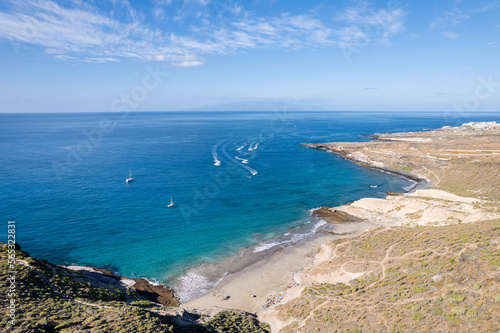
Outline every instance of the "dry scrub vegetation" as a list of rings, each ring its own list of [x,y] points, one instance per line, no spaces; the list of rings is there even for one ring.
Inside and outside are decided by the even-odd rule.
[[[283,327],[280,332],[483,332],[500,332],[500,219],[471,223],[459,220],[444,226],[396,226],[376,229],[355,238],[339,240],[329,246],[329,259],[314,265],[301,275],[302,281],[306,283],[301,295],[273,309]],[[500,212],[500,129],[480,131],[451,129],[423,132],[374,135],[375,141],[316,144],[306,144],[307,147],[328,150],[364,166],[428,179],[433,187],[461,196],[483,199],[473,203],[474,209]],[[339,272],[359,276],[347,284],[337,283]],[[420,212],[406,215],[407,220],[419,218],[425,211]]]
[[[279,320],[291,323],[280,332],[332,332],[497,332],[500,325],[500,220],[469,224],[462,224],[440,227],[398,227],[387,229],[378,229],[353,239],[338,240],[335,245],[335,256],[307,272],[313,280],[315,275],[343,268],[351,272],[366,272],[366,274],[348,284],[311,284],[304,289],[301,296],[277,307]]]
[[[268,331],[253,316],[241,311],[223,311],[214,315],[184,314],[189,320],[175,315],[176,311],[145,299],[133,288],[106,288],[92,285],[81,281],[84,277],[66,269],[31,257],[25,251],[15,250],[18,263],[16,267],[16,319],[14,327],[8,323],[8,310],[5,305],[0,312],[2,332],[28,333],[55,332],[130,333],[143,332],[151,333],[158,332],[231,332],[264,333]],[[10,283],[7,279],[10,275],[8,271],[7,250],[4,246],[0,246],[0,282],[0,298],[3,305],[9,304],[8,289]]]
[[[381,163],[386,167],[395,170],[410,173],[430,180],[434,188],[444,190],[462,196],[479,198],[498,203],[500,199],[500,130],[468,131],[447,131],[436,130],[425,132],[414,132],[376,135],[377,141],[365,142],[348,142],[320,144],[321,148],[336,152],[356,162],[369,166],[370,162]],[[403,139],[413,141],[398,141]],[[496,205],[490,205],[491,209]]]

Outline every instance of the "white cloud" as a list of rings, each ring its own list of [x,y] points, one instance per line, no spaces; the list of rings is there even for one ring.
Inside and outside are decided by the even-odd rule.
[[[185,67],[191,67],[200,66],[204,64],[204,62],[200,61],[182,61],[184,62],[176,63],[172,63],[172,66]]]
[[[316,15],[310,14],[291,15],[286,13],[270,17],[259,17],[244,11],[241,0],[226,0],[235,15],[228,21],[215,21],[204,10],[210,8],[208,0],[161,1],[157,0],[157,5],[150,13],[153,21],[144,19],[144,15],[133,8],[128,0],[112,0],[113,10],[105,13],[93,6],[93,2],[73,1],[60,5],[52,0],[38,0],[26,1],[6,0],[6,10],[0,11],[0,39],[29,44],[43,48],[45,54],[52,55],[61,60],[78,60],[88,62],[111,62],[126,58],[134,58],[149,61],[170,61],[175,66],[200,66],[205,62],[194,55],[213,54],[230,54],[242,49],[269,48],[295,49],[335,45],[340,46],[352,45],[364,38],[383,44],[388,42],[389,38],[403,30],[405,13],[400,9],[373,9],[365,7],[346,9],[334,22],[328,22],[329,26]],[[195,24],[189,23],[186,30],[183,16],[179,16],[184,8],[189,9],[194,17],[199,16]],[[177,28],[176,32],[164,30],[169,24]],[[172,9],[178,4],[181,10]]]
[[[479,7],[467,9],[456,8],[450,11],[445,12],[444,14],[436,19],[430,24],[430,28],[443,28],[451,26],[456,26],[461,24],[465,21],[469,19],[475,15],[473,14],[483,13],[495,8],[497,7],[492,4],[488,4]]]
[[[81,61],[92,63],[102,63],[115,62],[119,61],[117,59],[109,57],[88,57],[86,58],[85,58]]]
[[[181,55],[183,56],[177,55],[169,55],[159,54],[157,55],[151,56],[149,55],[144,57],[144,60],[149,61],[157,61],[159,62],[170,61],[178,63],[184,63],[182,62],[191,63],[189,62],[203,64],[204,62],[196,56],[191,54]]]
[[[347,22],[348,26],[334,32],[339,37],[337,42],[340,47],[350,47],[362,44],[373,42],[380,44],[389,44],[389,37],[393,36],[401,32],[404,28],[404,20],[406,13],[400,8],[396,8],[391,10],[387,9],[375,9],[363,6],[356,8],[348,8],[337,16],[337,20]]]
[[[73,9],[63,8],[51,1],[45,0],[41,0],[24,3],[18,9],[22,11],[14,11],[10,13],[0,12],[0,38],[42,46],[51,49],[56,49],[67,52],[82,53],[89,53],[93,55],[106,55],[113,52],[115,56],[132,56],[135,52],[132,43],[131,37],[143,38],[151,33],[147,28],[134,24],[123,24],[115,20],[79,8]],[[105,49],[110,46],[111,52]],[[140,56],[135,54],[136,58]]]
[[[464,21],[470,18],[471,16],[468,12],[464,12],[464,11],[458,8],[457,8],[452,11],[445,12],[443,16],[439,17],[433,22],[430,25],[431,28],[444,27],[446,27],[452,25],[458,25],[462,23]]]
[[[443,32],[441,33],[445,38],[449,39],[454,40],[458,38],[459,36],[460,35],[454,32]]]
[[[47,54],[63,54],[67,52],[63,50],[60,50],[52,48],[48,48],[44,50],[44,53]]]
[[[271,46],[289,48],[294,49],[307,46],[309,47],[329,45],[333,44],[329,37],[332,36],[332,29],[328,28],[318,19],[305,15],[292,15],[284,14],[279,17],[269,19],[261,18],[247,18],[233,23],[235,30],[228,32],[227,37],[234,40],[237,44],[252,48],[263,46]]]

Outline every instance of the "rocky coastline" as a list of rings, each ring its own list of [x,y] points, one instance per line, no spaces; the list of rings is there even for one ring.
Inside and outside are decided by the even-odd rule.
[[[369,138],[377,141],[335,143],[301,144],[308,148],[326,150],[362,166],[404,177],[430,189],[413,189],[411,193],[389,193],[385,199],[364,198],[343,206],[318,208],[311,214],[334,225],[335,231],[278,251],[227,276],[218,286],[203,296],[180,306],[171,288],[153,285],[145,280],[119,276],[105,270],[88,267],[62,267],[32,258],[18,247],[16,259],[25,282],[34,285],[24,297],[24,312],[37,320],[29,327],[48,329],[72,327],[97,329],[122,328],[126,319],[113,315],[118,310],[131,316],[130,325],[149,321],[155,332],[171,331],[190,332],[201,324],[211,332],[216,326],[225,328],[238,323],[253,328],[248,332],[265,332],[330,331],[334,328],[343,331],[441,331],[463,331],[494,332],[494,323],[500,321],[500,294],[498,290],[500,227],[499,189],[500,171],[496,166],[500,164],[500,130],[496,128],[479,133],[464,129],[452,130],[440,130],[412,133],[377,134]],[[84,315],[68,322],[73,313],[100,311],[100,316],[88,322]],[[51,322],[42,321],[46,308],[51,309]],[[6,260],[6,247],[2,246],[2,259]]]
[[[388,167],[382,163],[370,160],[368,158],[359,156],[353,155],[354,150],[347,149],[332,143],[324,144],[326,143],[301,143],[301,145],[308,148],[320,150],[324,150],[331,153],[334,153],[350,161],[367,168],[376,170],[391,174],[405,178],[416,182],[420,187],[427,186],[428,180],[417,175],[412,173],[403,171]],[[378,135],[376,137],[378,140]]]
[[[83,266],[69,266],[64,268],[80,273],[82,280],[97,286],[111,286],[115,285],[112,280],[118,281],[118,285],[127,288],[133,288],[136,290],[137,294],[152,302],[158,303],[167,306],[178,306],[180,303],[178,297],[175,296],[174,291],[171,287],[159,284],[153,284],[145,279],[139,278],[131,278],[117,275],[107,270],[93,267]]]

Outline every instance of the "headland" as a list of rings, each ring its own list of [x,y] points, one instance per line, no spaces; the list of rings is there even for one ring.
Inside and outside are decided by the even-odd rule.
[[[162,331],[161,327],[176,331],[199,329],[223,329],[234,324],[248,327],[248,332],[314,332],[327,330],[343,332],[412,331],[458,331],[495,332],[500,321],[500,166],[500,127],[495,123],[474,123],[421,132],[376,134],[369,137],[370,141],[302,144],[306,147],[331,151],[357,164],[411,179],[419,184],[408,193],[388,193],[386,199],[364,198],[340,207],[322,207],[313,212],[314,217],[327,221],[332,227],[315,236],[285,248],[276,250],[247,266],[230,273],[214,288],[202,296],[177,307],[163,306],[154,301],[149,301],[125,286],[126,294],[104,286],[97,286],[87,277],[77,277],[66,269],[28,258],[19,251],[20,259],[30,264],[23,271],[26,280],[30,275],[42,294],[26,297],[48,297],[43,303],[50,309],[58,309],[53,300],[57,300],[84,313],[87,307],[97,308],[113,327],[119,327],[123,321],[111,314],[119,309],[135,320],[144,320],[152,327],[151,332]],[[48,327],[103,328],[107,323],[82,318],[74,321],[52,316],[51,322],[43,322],[34,303],[30,314],[35,322]],[[66,287],[53,290],[36,276],[47,276]],[[67,288],[75,284],[79,290],[88,284],[88,293],[73,295]],[[130,279],[109,276],[108,272],[96,272],[127,284]],[[98,292],[102,297],[89,301]],[[131,302],[130,295],[139,299]]]

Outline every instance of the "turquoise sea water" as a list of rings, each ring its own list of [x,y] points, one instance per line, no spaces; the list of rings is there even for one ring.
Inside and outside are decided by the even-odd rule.
[[[235,254],[241,248],[276,237],[310,221],[309,210],[322,205],[339,205],[365,197],[383,197],[386,191],[401,191],[412,183],[408,180],[360,167],[333,154],[299,146],[303,142],[356,141],[363,135],[375,133],[420,130],[471,121],[500,121],[499,113],[474,114],[468,117],[452,117],[440,113],[412,114],[369,112],[281,112],[140,113],[38,114],[0,114],[0,211],[7,231],[7,220],[16,220],[17,242],[34,256],[60,264],[74,264],[101,267],[132,277],[144,277],[170,284],[192,266],[217,261]],[[134,182],[125,183],[131,168]],[[175,203],[174,208],[167,208],[171,195]]]

